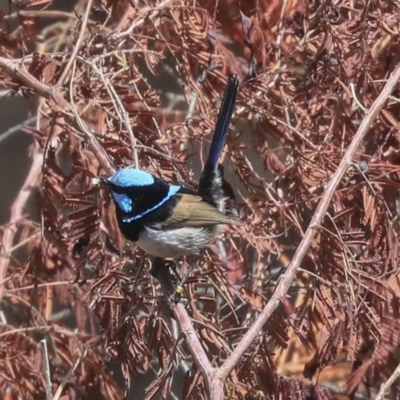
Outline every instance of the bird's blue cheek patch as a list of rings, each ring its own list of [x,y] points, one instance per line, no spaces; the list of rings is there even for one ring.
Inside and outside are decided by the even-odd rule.
[[[132,200],[129,196],[125,194],[121,194],[113,192],[112,191],[112,195],[119,208],[126,213],[128,213],[132,212],[133,208],[133,204]]]

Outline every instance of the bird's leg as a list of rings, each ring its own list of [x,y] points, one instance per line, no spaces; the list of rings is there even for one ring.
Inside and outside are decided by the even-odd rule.
[[[182,271],[182,277],[180,281],[176,287],[174,296],[174,300],[176,303],[180,301],[181,301],[181,297],[184,291],[184,286],[194,268],[195,264],[194,262],[190,262],[190,263],[187,262],[187,258],[185,258],[183,262]]]
[[[159,257],[155,257],[152,261],[152,265],[151,274],[160,282],[164,295],[168,298],[174,294],[175,290],[174,285],[170,271],[169,267],[170,261],[167,261]]]

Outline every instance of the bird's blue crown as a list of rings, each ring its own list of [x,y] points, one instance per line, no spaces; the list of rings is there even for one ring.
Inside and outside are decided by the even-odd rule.
[[[124,168],[117,171],[108,179],[110,183],[124,188],[131,187],[137,187],[148,186],[154,184],[155,182],[154,176],[145,171],[137,169],[131,168]]]

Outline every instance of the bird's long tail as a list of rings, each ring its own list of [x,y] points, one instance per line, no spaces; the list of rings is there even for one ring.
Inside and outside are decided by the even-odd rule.
[[[199,183],[199,192],[218,208],[221,209],[221,201],[224,196],[222,188],[222,178],[218,170],[218,164],[220,156],[226,141],[233,112],[238,91],[239,83],[237,75],[234,75],[229,78],[225,91],[214,132],[208,157],[201,175]]]
[[[227,137],[237,95],[239,82],[236,74],[229,78],[219,113],[215,128],[209,153],[206,164],[207,165],[214,170],[217,168],[219,159],[227,138]]]

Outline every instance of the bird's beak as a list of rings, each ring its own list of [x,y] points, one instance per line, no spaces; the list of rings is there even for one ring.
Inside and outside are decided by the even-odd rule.
[[[108,178],[102,177],[95,177],[91,179],[93,180],[92,181],[93,185],[97,186],[101,184],[104,185],[108,185],[109,183]]]

